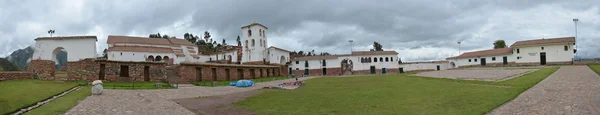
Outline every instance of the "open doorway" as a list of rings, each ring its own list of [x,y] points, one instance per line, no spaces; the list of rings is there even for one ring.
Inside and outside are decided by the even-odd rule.
[[[540,52],[540,64],[542,65],[546,65],[546,52]]]
[[[144,66],[144,81],[150,81],[149,68],[151,67],[147,66]]]

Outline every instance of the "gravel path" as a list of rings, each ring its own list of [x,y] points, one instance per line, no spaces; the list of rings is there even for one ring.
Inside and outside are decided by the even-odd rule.
[[[519,76],[527,72],[531,72],[539,69],[461,69],[459,70],[446,70],[438,71],[422,72],[415,75],[419,76],[430,77],[441,78],[462,79],[473,80],[494,81],[506,80],[510,78],[512,78],[516,76]]]
[[[554,73],[533,87],[522,93],[515,99],[493,110],[489,115],[515,115],[536,114],[534,115],[543,114],[573,114],[578,115],[582,114],[589,115],[600,115],[600,77],[594,72],[586,66],[563,66]]]
[[[244,88],[239,88],[231,86],[217,87],[202,87],[198,86],[190,87],[181,87],[178,89],[150,90],[105,90],[102,95],[97,95],[89,96],[67,112],[64,114],[74,114],[78,115],[99,114],[111,115],[116,114],[122,115],[123,114],[139,114],[152,115],[157,114],[164,115],[168,114],[177,115],[193,115],[194,113],[179,105],[172,100],[175,99],[203,97],[222,95],[259,89],[265,86],[272,85],[277,85],[285,82],[296,81],[293,79],[289,79],[285,80],[280,80],[260,83],[256,83],[255,86]],[[316,77],[305,77],[303,78],[299,78],[299,80],[306,80]]]

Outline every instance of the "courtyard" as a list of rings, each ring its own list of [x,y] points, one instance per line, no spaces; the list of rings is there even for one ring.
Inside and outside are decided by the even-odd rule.
[[[80,90],[74,92],[27,113],[32,114],[50,113],[55,114],[201,114],[494,114],[543,114],[552,113],[577,114],[598,114],[600,99],[596,94],[600,93],[600,78],[595,71],[600,71],[599,65],[590,66],[573,66],[530,68],[476,68],[410,73],[361,76],[329,77],[303,77],[299,79],[304,81],[306,85],[294,90],[260,89],[263,87],[293,81],[295,79],[282,79],[257,83],[253,87],[241,88],[226,86],[204,86],[182,85],[178,88],[156,89],[151,88],[131,90],[126,88],[114,89],[107,88],[102,95],[89,96],[90,87],[84,87]],[[3,87],[24,87],[18,84],[43,87],[52,87],[51,90],[41,91],[34,88],[22,88],[16,93],[3,94],[3,97],[15,97],[10,99],[4,98],[0,102],[4,108],[3,113],[29,105],[77,85],[77,83],[34,80],[14,80],[0,82]],[[453,74],[457,76],[475,74],[492,78],[496,78],[485,74],[513,73],[500,76],[501,80],[484,81],[480,80],[469,80],[465,78],[435,77],[424,77],[420,75],[433,73],[447,75]],[[17,92],[11,90],[3,89],[3,92]],[[37,94],[35,95],[9,95],[11,94]],[[128,83],[111,83],[116,84],[128,85]],[[43,96],[36,92],[46,92]],[[489,72],[484,74],[474,72]]]

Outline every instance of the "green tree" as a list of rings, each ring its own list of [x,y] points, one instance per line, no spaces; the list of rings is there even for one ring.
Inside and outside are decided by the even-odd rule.
[[[496,40],[495,42],[494,40],[493,46],[494,44],[494,49],[504,48],[508,47],[507,46],[504,40]]]
[[[383,51],[382,46],[382,45],[377,42],[374,42],[373,47],[374,47],[374,51]]]
[[[237,36],[236,43],[237,41],[237,46],[241,46],[242,45],[241,40],[239,36]]]
[[[211,43],[209,40],[211,37],[210,33],[207,31],[205,31],[204,36],[204,40],[209,43]]]
[[[106,58],[107,58],[107,51],[106,47],[103,51],[103,57]]]
[[[220,43],[224,46],[228,45],[227,44],[225,39],[222,39],[222,43]]]
[[[55,30],[49,30],[48,33],[48,35],[49,33],[51,38],[52,36],[55,32]]]

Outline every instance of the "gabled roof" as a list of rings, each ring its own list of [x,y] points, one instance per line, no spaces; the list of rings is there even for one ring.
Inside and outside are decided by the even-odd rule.
[[[59,36],[55,37],[39,37],[34,40],[58,40],[73,39],[95,39],[97,42],[97,37],[95,36]]]
[[[240,27],[243,28],[241,29],[246,28],[254,25],[258,25],[263,27],[267,29],[269,28],[261,24],[255,22],[249,25]]]
[[[122,36],[115,36],[109,35],[108,38],[107,42],[108,44],[121,43],[128,43],[143,44],[162,45],[171,45],[171,41],[170,43],[169,40],[162,38],[154,38],[140,37]]]
[[[340,56],[336,55],[330,55],[326,56],[309,56],[297,57],[291,60],[316,60],[331,59],[336,59]]]
[[[272,46],[270,47],[269,48],[269,49],[274,48],[272,49],[282,50],[280,51],[290,52],[290,51],[280,48]]]
[[[560,38],[556,38],[540,39],[531,40],[519,41],[516,42],[509,47],[512,47],[524,46],[531,45],[547,44],[558,43],[575,43],[575,37],[564,37]]]
[[[354,51],[350,54],[353,55],[396,55],[399,54],[395,51]]]
[[[146,52],[163,53],[173,53],[172,49],[170,48],[153,47],[135,46],[113,46],[115,47],[110,47],[106,50],[111,51],[125,51],[142,52]]]
[[[470,58],[475,57],[488,56],[501,55],[512,54],[512,48],[499,48],[501,49],[496,49],[486,50],[470,52],[466,52],[460,55],[455,57],[450,57],[446,59]]]

